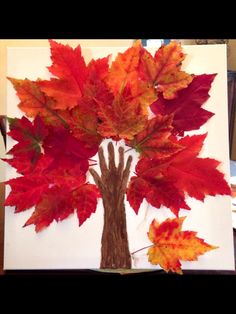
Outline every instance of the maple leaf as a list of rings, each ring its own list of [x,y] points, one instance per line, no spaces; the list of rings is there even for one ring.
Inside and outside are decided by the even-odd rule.
[[[224,175],[216,167],[221,163],[214,159],[208,158],[197,158],[186,164],[184,162],[178,163],[172,162],[166,171],[165,176],[173,182],[177,188],[188,193],[189,196],[197,199],[203,201],[206,195],[212,195],[210,196],[221,195],[230,195],[230,189],[227,183],[224,179]]]
[[[24,226],[25,227],[34,223],[36,232],[42,231],[45,227],[49,226],[54,220],[58,222],[64,220],[70,215],[74,213],[74,207],[78,208],[77,209],[77,213],[79,220],[79,225],[81,226],[85,220],[89,218],[93,212],[95,212],[97,205],[97,199],[100,195],[98,190],[96,186],[92,184],[84,184],[72,193],[68,187],[53,187],[45,193],[41,200],[37,205],[34,212],[31,216],[26,222]]]
[[[73,136],[69,130],[65,129],[60,129],[54,128],[50,129],[50,133],[44,141],[43,146],[45,154],[52,156],[57,159],[61,156],[73,156],[80,159],[86,159],[90,158],[96,154],[98,150],[98,145],[90,145],[87,143],[77,139]]]
[[[17,92],[17,95],[21,101],[18,106],[23,112],[25,112],[28,117],[35,117],[39,114],[42,116],[47,116],[51,112],[54,102],[51,98],[46,97],[46,95],[42,92],[37,83],[37,82],[26,79],[25,80],[12,78],[8,78],[8,80],[12,83],[14,87]]]
[[[169,100],[165,99],[160,95],[157,101],[152,104],[150,108],[156,114],[160,114],[165,115],[174,114],[173,122],[174,132],[182,136],[186,130],[187,131],[194,130],[198,129],[211,118],[214,114],[200,107],[207,101],[209,97],[209,91],[216,74],[207,75],[206,73],[202,75],[198,75],[194,77],[192,82],[190,83],[188,87],[178,92],[178,97],[174,99]]]
[[[30,208],[36,204],[41,200],[43,194],[49,187],[49,183],[46,177],[42,175],[35,174],[33,175],[27,175],[10,180],[4,183],[10,185],[11,189],[10,193],[6,199],[4,205],[7,206],[16,206],[15,212],[20,212]]]
[[[180,70],[181,64],[185,57],[185,54],[183,54],[182,49],[180,43],[172,41],[168,45],[164,45],[159,48],[154,57],[145,49],[143,47],[140,53],[141,57],[140,56],[139,72],[141,78],[149,82],[152,86],[156,87],[157,93],[162,92],[165,99],[172,99],[176,97],[178,91],[182,89],[187,87],[192,81],[193,77],[185,72]]]
[[[23,117],[20,119],[16,118],[12,119],[8,118],[10,131],[7,134],[15,140],[19,142],[12,147],[7,154],[13,155],[13,159],[2,159],[17,169],[18,172],[24,174],[31,172],[34,168],[40,156],[42,155],[41,144],[48,134],[48,130],[41,118],[37,116],[33,123],[25,117]]]
[[[176,216],[181,208],[183,209],[190,210],[190,207],[186,204],[185,200],[185,196],[182,190],[179,190],[170,179],[163,174],[165,169],[169,166],[166,160],[158,159],[141,158],[138,162],[135,169],[136,173],[136,176],[131,177],[130,183],[127,190],[127,199],[132,207],[137,214],[144,197],[153,207],[159,208],[163,205],[170,209]],[[143,190],[142,192],[139,190]]]
[[[192,136],[187,136],[179,141],[180,145],[185,146],[185,148],[174,156],[171,157],[167,168],[163,171],[163,175],[174,183],[177,188],[188,193],[188,195],[197,199],[203,201],[206,195],[216,196],[217,195],[230,195],[230,188],[224,178],[224,175],[217,168],[220,163],[214,159],[208,158],[201,158],[195,157],[199,153],[206,135]]]
[[[179,211],[182,208],[188,210],[190,210],[189,206],[185,202],[184,197],[184,193],[176,188],[172,182],[167,180],[163,177],[161,178],[149,177],[145,177],[139,176],[135,177],[133,176],[130,181],[127,191],[127,199],[134,210],[138,215],[139,208],[144,198],[146,198],[147,202],[159,209],[162,205],[168,208],[177,216]],[[150,167],[152,170],[152,164],[148,167]]]
[[[34,118],[38,115],[43,118],[43,120],[49,124],[55,124],[55,119],[57,123],[61,124],[65,127],[69,127],[66,122],[55,109],[56,109],[56,104],[55,100],[48,96],[43,93],[39,85],[39,81],[32,81],[27,79],[23,80],[19,79],[11,78],[8,77],[8,79],[13,85],[15,89],[20,100],[18,107],[25,113],[27,117]]]
[[[84,185],[83,185],[73,193],[74,199],[73,204],[76,209],[79,222],[80,227],[91,215],[93,213],[96,211],[98,197],[100,197],[100,193],[96,185],[90,184],[86,184]]]
[[[148,189],[150,188],[149,183],[145,180],[139,177],[133,177],[135,176],[131,177],[127,191],[127,199],[131,207],[132,207],[136,214],[138,214],[138,213],[140,206],[144,199],[147,194]]]
[[[68,45],[64,45],[53,40],[49,40],[51,51],[51,55],[52,65],[48,68],[51,73],[61,79],[66,79],[73,80],[81,91],[83,90],[83,84],[87,77],[87,68],[83,57],[81,53],[81,49],[80,44],[74,49]]]
[[[140,60],[140,54],[142,47],[140,41],[136,41],[133,46],[122,53],[118,53],[117,57],[112,63],[111,67],[105,80],[105,81],[109,87],[113,92],[115,96],[119,94],[123,94],[125,88],[130,90],[127,96],[127,102],[135,101],[140,103],[140,104],[145,112],[148,106],[153,103],[156,99],[156,92],[153,86],[148,82],[139,79],[138,67]]]
[[[219,162],[213,159],[207,158],[201,158],[197,157],[202,147],[206,134],[203,135],[187,136],[177,142],[182,146],[182,150],[169,157],[161,159],[157,159],[141,158],[136,165],[136,176],[133,176],[127,191],[127,198],[132,208],[137,213],[140,205],[144,198],[153,206],[157,208],[163,205],[171,209],[173,213],[177,216],[180,208],[187,209],[191,209],[185,202],[184,191],[190,196],[203,201],[206,195],[230,195],[230,189],[221,172],[217,169]],[[140,192],[141,188],[144,191]]]
[[[98,126],[98,118],[96,113],[89,110],[88,111],[86,107],[78,106],[72,111],[71,127],[74,136],[79,140],[86,142],[91,145],[98,144],[100,144],[102,138],[98,132],[97,130]]]
[[[144,128],[147,118],[147,114],[143,110],[138,100],[132,102],[128,102],[125,100],[127,93],[126,89],[124,94],[115,96],[109,103],[105,103],[101,101],[97,101],[99,107],[98,111],[98,115],[101,120],[101,123],[98,128],[98,132],[104,137],[111,137],[117,139],[125,139],[132,140],[134,136],[138,133]]]
[[[180,260],[185,261],[196,261],[199,256],[211,250],[218,248],[218,247],[211,245],[207,244],[203,239],[196,237],[197,233],[192,231],[182,231],[182,225],[186,217],[179,217],[181,218],[167,219],[163,222],[159,224],[158,220],[153,220],[151,224],[149,229],[148,236],[150,240],[154,245],[148,249],[148,253],[149,263],[156,265],[160,265],[166,272],[171,271],[182,275],[181,264]]]
[[[1,159],[11,165],[12,167],[16,168],[18,173],[25,175],[31,174],[33,173],[37,174],[41,174],[44,169],[48,168],[48,167],[51,163],[54,160],[51,157],[43,154],[39,154],[39,155],[36,162],[32,166],[32,164],[28,158],[25,158],[25,156],[14,156],[14,158],[10,159]]]
[[[71,109],[77,106],[79,101],[86,91],[86,87],[88,84],[92,85],[96,85],[97,81],[102,81],[106,77],[108,70],[108,65],[109,55],[108,57],[96,60],[91,60],[87,67],[81,53],[81,49],[79,45],[74,49],[73,49],[67,45],[63,45],[52,40],[50,41],[51,49],[51,58],[53,62],[52,66],[48,67],[51,73],[59,78],[51,78],[50,81],[45,80],[38,83],[42,90],[49,96],[56,100],[55,108],[60,110]]]
[[[4,205],[16,206],[15,212],[20,212],[35,206],[35,210],[32,215],[27,221],[25,225],[35,224],[36,233],[49,225],[54,220],[58,221],[67,218],[77,207],[77,213],[80,225],[96,211],[97,199],[100,195],[97,186],[86,183],[86,172],[88,168],[88,160],[82,161],[78,158],[63,154],[58,158],[53,158],[54,151],[50,153],[52,156],[44,155],[39,160],[33,174],[27,175],[10,180],[5,183],[11,186],[11,191],[6,200]]]
[[[44,80],[38,83],[42,90],[49,96],[53,98],[56,102],[55,109],[70,109],[76,106],[83,93],[84,88],[84,84],[87,78],[88,73],[86,65],[83,57],[81,53],[81,49],[80,44],[74,49],[68,45],[64,45],[52,40],[49,40],[51,49],[51,55],[52,65],[48,67],[50,72],[58,78],[51,78],[50,81]]]
[[[34,211],[30,218],[25,222],[24,227],[25,227],[31,224],[35,224],[35,231],[38,232],[50,225],[53,222],[54,218],[57,222],[66,219],[69,215],[73,213],[73,208],[71,205],[70,197],[70,193],[69,189],[65,187],[61,188],[56,187],[52,187],[51,189],[46,192],[43,196],[41,200],[36,206]]]
[[[101,81],[105,80],[108,74],[109,68],[109,63],[110,55],[108,56],[103,58],[95,59],[97,60],[92,59],[89,63],[87,67],[88,72],[88,76],[87,81],[91,84],[95,84],[99,81]]]
[[[111,88],[115,95],[119,94],[124,87],[128,81],[136,79],[137,74],[136,72],[139,62],[141,45],[138,41],[137,43],[132,46],[134,47],[128,48],[125,52],[121,53],[118,53],[117,57],[116,58],[112,63],[109,73],[106,79],[107,84]]]
[[[147,121],[145,127],[142,131],[135,135],[132,141],[126,141],[126,144],[132,147],[144,157],[157,158],[162,158],[167,157],[177,152],[183,148],[179,145],[172,139],[171,135],[173,116],[171,115],[162,116],[157,114],[157,116]]]
[[[50,97],[55,100],[54,108],[59,110],[70,109],[74,108],[77,104],[82,94],[75,83],[70,81],[57,79],[55,78],[51,78],[50,81],[44,80],[38,82],[38,84],[43,92]]]
[[[107,58],[97,60],[93,60],[89,63],[88,68],[89,69],[88,80],[85,85],[84,90],[84,95],[80,99],[76,107],[72,109],[70,117],[67,121],[69,125],[74,137],[91,145],[95,145],[100,144],[102,138],[98,131],[99,124],[101,123],[98,112],[99,112],[99,107],[98,103],[108,104],[114,100],[114,96],[109,90],[104,82],[102,81],[106,74],[107,68]]]
[[[85,184],[86,178],[85,174],[88,168],[88,162],[84,164],[80,159],[69,156],[61,156],[57,160],[44,154],[40,159],[33,173],[9,180],[5,183],[11,185],[11,191],[5,202],[5,205],[16,206],[16,212],[22,211],[38,204],[38,203],[44,196],[45,191],[50,194],[51,188],[54,187],[69,189],[71,191],[76,189]]]

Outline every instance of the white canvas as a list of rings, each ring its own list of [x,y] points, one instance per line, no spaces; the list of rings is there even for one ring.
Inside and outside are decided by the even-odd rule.
[[[14,215],[14,207],[5,207],[5,231],[4,270],[17,269],[99,269],[100,261],[101,238],[103,226],[103,208],[102,203],[100,199],[96,212],[79,228],[76,215],[70,217],[64,221],[58,223],[54,222],[47,228],[39,233],[35,233],[33,225],[23,228],[22,227],[33,211],[33,209]],[[226,45],[210,45],[208,46],[182,46],[187,55],[182,68],[189,73],[199,74],[218,73],[213,83],[210,93],[211,97],[203,107],[216,114],[199,130],[187,134],[200,134],[208,132],[204,147],[200,155],[202,157],[210,157],[222,161],[220,169],[229,181],[228,128],[227,99]],[[180,210],[180,216],[187,216],[183,226],[185,230],[197,231],[199,237],[204,238],[206,242],[220,247],[217,249],[209,252],[202,256],[195,262],[182,262],[182,269],[189,269],[234,270],[234,260],[232,222],[230,200],[230,196],[219,196],[213,197],[207,196],[204,203],[187,197],[187,203],[193,209],[190,211]],[[27,78],[33,80],[40,78],[49,79],[50,75],[46,67],[50,65],[50,48],[27,47],[29,48],[9,47],[8,51],[7,72],[8,76],[22,79]],[[170,210],[165,208],[155,209],[144,201],[137,216],[126,201],[127,228],[130,252],[135,251],[150,244],[147,235],[148,228],[153,218],[157,218],[161,221],[169,217],[174,217]],[[109,47],[105,48],[87,48],[82,50],[87,62],[92,58],[103,57],[112,53],[113,59],[118,52],[125,51],[125,47],[118,48]],[[7,93],[7,116],[12,117],[21,117],[22,113],[17,107],[19,101],[11,84],[8,82]],[[160,269],[148,262],[145,249],[134,255],[132,268],[145,269]],[[6,175],[7,179],[15,177],[17,173],[10,166],[6,165]],[[133,155],[134,159],[131,170],[131,176],[138,158],[134,151]],[[8,139],[8,149],[14,144],[12,139]],[[147,48],[152,53],[156,48]],[[7,195],[11,189],[7,187]]]

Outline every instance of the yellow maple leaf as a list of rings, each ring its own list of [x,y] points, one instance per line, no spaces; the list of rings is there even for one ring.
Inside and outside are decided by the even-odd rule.
[[[198,256],[203,254],[218,247],[209,245],[202,239],[196,236],[197,233],[192,231],[181,231],[183,222],[186,217],[179,217],[181,218],[168,219],[163,222],[159,224],[157,220],[153,220],[150,226],[148,234],[149,239],[155,244],[148,250],[149,263],[150,262],[155,265],[160,265],[166,272],[170,271],[170,270],[179,274],[182,274],[181,265],[180,260],[187,261],[193,261],[197,260]]]

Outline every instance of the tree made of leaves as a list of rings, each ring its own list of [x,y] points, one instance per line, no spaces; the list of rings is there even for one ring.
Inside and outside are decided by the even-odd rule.
[[[25,114],[21,119],[9,118],[9,135],[17,142],[8,153],[14,157],[5,160],[21,175],[6,182],[12,188],[4,204],[14,206],[16,214],[35,206],[35,210],[24,226],[34,224],[36,233],[49,226],[54,220],[61,221],[76,211],[80,227],[96,210],[98,197],[102,198],[104,210],[104,224],[101,244],[101,268],[132,268],[132,263],[127,234],[125,204],[125,197],[137,215],[144,199],[158,210],[162,206],[168,207],[177,218],[168,219],[160,224],[155,219],[151,224],[148,234],[151,244],[147,253],[151,264],[158,264],[167,271],[181,272],[180,260],[196,260],[199,255],[215,248],[196,236],[196,231],[180,231],[185,217],[177,217],[180,209],[191,210],[186,201],[187,196],[203,201],[207,195],[230,195],[230,189],[221,172],[217,168],[220,162],[210,158],[199,158],[199,154],[207,134],[186,136],[185,131],[197,130],[214,115],[202,107],[209,97],[209,91],[216,74],[191,75],[181,70],[181,64],[185,57],[180,44],[174,41],[159,48],[153,57],[138,41],[123,53],[119,53],[110,65],[110,56],[85,63],[80,46],[73,48],[50,40],[52,65],[48,68],[52,76],[49,80],[36,80],[8,78],[13,85],[20,100],[19,107]],[[132,149],[137,151],[139,157],[134,174],[129,180],[132,157],[127,153]],[[119,162],[115,163],[115,149],[113,143],[122,140],[125,144],[118,149]],[[113,139],[108,144],[108,161],[104,156],[104,152],[101,144],[104,139]],[[99,158],[100,174],[95,171],[92,157],[98,153]],[[88,173],[93,177],[95,184],[87,182]]]

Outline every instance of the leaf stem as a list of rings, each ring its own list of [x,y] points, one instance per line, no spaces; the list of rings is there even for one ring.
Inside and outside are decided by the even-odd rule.
[[[138,252],[143,250],[154,246],[154,244],[147,246],[133,252],[130,254],[132,255]]]

